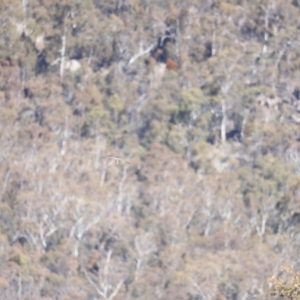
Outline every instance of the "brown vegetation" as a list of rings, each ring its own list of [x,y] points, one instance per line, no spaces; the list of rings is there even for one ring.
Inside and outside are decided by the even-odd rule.
[[[299,271],[300,212],[299,207],[300,183],[299,122],[300,94],[298,81],[300,73],[299,33],[297,28],[300,6],[298,1],[223,0],[217,1],[153,1],[133,0],[39,1],[1,0],[0,5],[0,289],[1,299],[178,299],[201,300],[274,299],[298,297],[298,273],[293,273],[293,281],[273,281],[273,288],[269,288],[268,277],[282,277],[279,268],[284,262]]]

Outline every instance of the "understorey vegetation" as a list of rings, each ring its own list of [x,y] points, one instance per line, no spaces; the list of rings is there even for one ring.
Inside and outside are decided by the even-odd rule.
[[[169,299],[204,300],[299,299],[300,191],[300,79],[299,24],[300,1],[266,0],[165,0],[22,0],[0,0],[0,299],[73,299]]]

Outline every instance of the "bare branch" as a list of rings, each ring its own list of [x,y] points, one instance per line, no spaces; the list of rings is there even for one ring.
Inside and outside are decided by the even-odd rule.
[[[148,48],[144,50],[140,50],[139,53],[138,53],[131,57],[132,58],[128,61],[128,65],[130,65],[135,62],[138,58],[146,54],[148,54],[155,45],[156,44],[153,44],[148,47]]]
[[[118,294],[119,290],[120,289],[122,285],[124,280],[122,278],[117,285],[115,289],[111,295],[107,298],[107,300],[111,300]]]
[[[104,298],[106,298],[105,295],[97,286],[88,274],[86,270],[84,270],[84,275],[85,273],[86,278],[88,281],[94,288],[98,294]]]

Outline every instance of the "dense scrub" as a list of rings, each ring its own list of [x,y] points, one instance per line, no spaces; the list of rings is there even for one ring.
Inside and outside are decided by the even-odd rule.
[[[267,279],[280,275],[280,267],[284,262],[299,270],[300,214],[299,200],[300,184],[299,176],[300,170],[299,142],[300,102],[299,1],[230,0],[216,1],[80,0],[76,1],[2,0],[0,4],[0,223],[0,299],[243,299],[274,299]],[[289,296],[276,280],[271,281],[279,295]]]

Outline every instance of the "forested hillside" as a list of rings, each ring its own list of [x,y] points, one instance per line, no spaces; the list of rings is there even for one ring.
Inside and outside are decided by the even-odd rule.
[[[118,300],[129,299],[227,300],[276,299],[272,288],[275,278],[285,276],[280,266],[288,265],[299,271],[300,235],[300,18],[300,0],[293,0],[0,0],[0,299]]]

